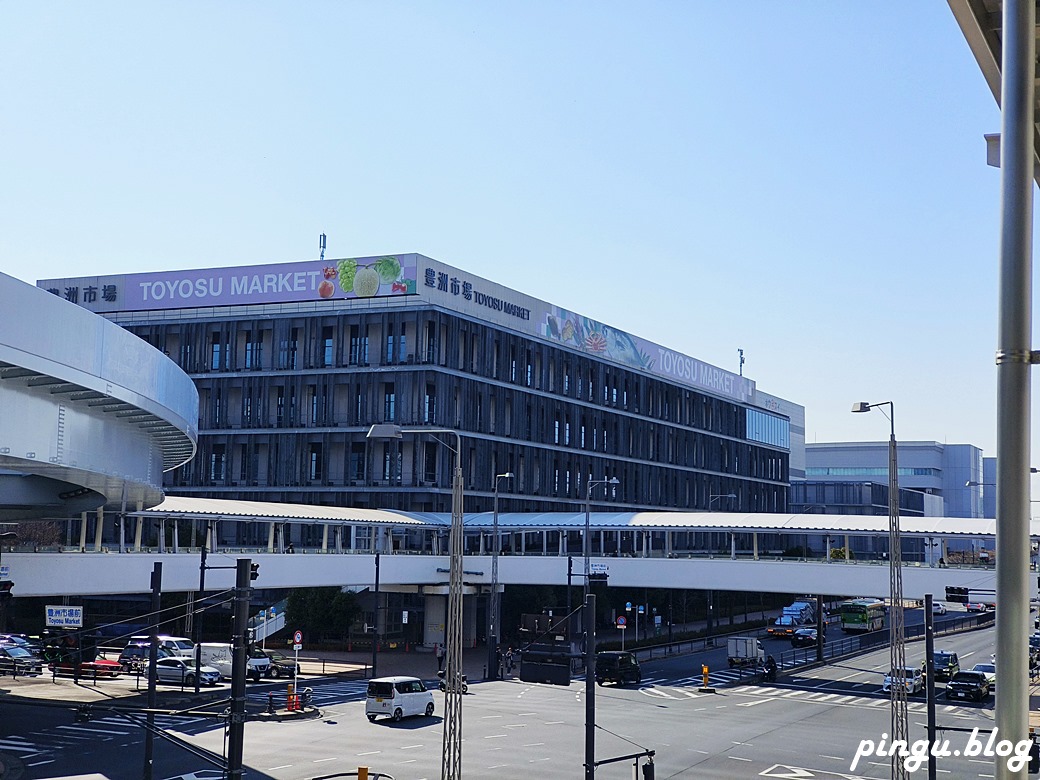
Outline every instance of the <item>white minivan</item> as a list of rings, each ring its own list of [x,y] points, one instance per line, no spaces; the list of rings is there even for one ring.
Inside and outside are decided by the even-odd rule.
[[[381,715],[389,716],[395,721],[400,721],[404,716],[418,715],[433,716],[434,710],[433,695],[419,678],[402,676],[371,679],[368,684],[366,703],[366,715],[371,722]]]
[[[232,646],[227,643],[202,643],[199,645],[202,664],[210,666],[220,671],[222,677],[230,679],[232,675]],[[267,674],[270,664],[270,659],[264,654],[258,650],[247,658],[247,677],[258,681]]]

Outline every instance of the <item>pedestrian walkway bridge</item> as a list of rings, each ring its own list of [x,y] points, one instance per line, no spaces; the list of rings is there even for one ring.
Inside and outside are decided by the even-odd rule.
[[[176,497],[168,497],[160,506],[123,515],[86,515],[68,522],[65,546],[32,551],[8,547],[3,557],[20,596],[42,596],[138,593],[147,591],[153,562],[162,561],[164,591],[192,591],[197,588],[201,545],[208,546],[210,567],[245,557],[261,564],[257,587],[274,588],[331,585],[368,587],[374,584],[378,556],[381,588],[440,594],[447,593],[450,515]],[[888,517],[848,515],[699,512],[565,512],[557,513],[477,513],[464,515],[464,580],[468,594],[485,592],[491,587],[496,535],[499,541],[498,586],[518,584],[564,585],[581,583],[585,572],[583,538],[588,528],[590,572],[608,575],[609,586],[682,588],[781,593],[884,594],[888,593]],[[901,517],[904,595],[921,599],[925,593],[942,594],[946,585],[993,590],[995,521],[986,519]],[[209,573],[207,588],[232,587],[234,575],[232,568]],[[1039,523],[1033,529],[1034,551],[1040,532]]]

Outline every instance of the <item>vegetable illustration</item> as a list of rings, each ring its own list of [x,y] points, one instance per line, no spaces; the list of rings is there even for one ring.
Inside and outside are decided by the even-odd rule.
[[[379,259],[373,266],[383,283],[391,283],[397,280],[401,272],[401,267],[399,262],[395,257],[387,256]]]

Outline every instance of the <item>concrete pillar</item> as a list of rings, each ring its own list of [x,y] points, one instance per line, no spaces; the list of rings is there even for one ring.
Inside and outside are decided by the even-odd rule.
[[[139,515],[136,519],[135,533],[134,537],[133,552],[141,552],[144,518]]]
[[[757,532],[753,532],[752,536],[753,538],[753,557],[755,561],[759,560],[758,534]]]
[[[163,555],[166,552],[165,531],[165,526],[166,518],[159,518],[158,543],[158,552]]]
[[[845,564],[849,563],[850,559],[850,539],[848,534],[845,534],[844,538],[845,560]]]
[[[328,546],[329,526],[327,523],[323,525],[323,533],[322,538],[321,551],[324,553],[328,551]]]
[[[826,536],[826,562],[829,563],[831,562],[831,539],[829,533]]]
[[[425,624],[423,634],[424,645],[432,648],[434,644],[444,645],[446,633],[447,596],[436,594],[425,595]],[[436,666],[436,659],[431,662]]]
[[[81,519],[79,541],[79,552],[85,552],[86,546],[87,522],[87,512],[81,512]]]
[[[730,533],[730,545],[731,559],[734,560],[736,559],[736,547],[735,532],[731,530]]]
[[[274,553],[275,522],[270,520],[269,525],[267,551],[269,553]]]
[[[95,552],[100,552],[102,548],[102,541],[104,522],[104,511],[102,507],[99,507],[96,512],[97,516],[95,532],[94,548]]]
[[[173,520],[172,537],[172,544],[174,553],[179,553],[179,523],[176,518]]]
[[[343,525],[337,525],[335,529],[335,550],[337,554],[342,553],[343,549],[342,539],[343,533]]]

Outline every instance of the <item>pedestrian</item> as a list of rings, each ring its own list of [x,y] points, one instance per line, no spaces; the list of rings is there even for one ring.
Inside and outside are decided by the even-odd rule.
[[[439,644],[435,644],[435,653],[437,661],[438,667],[438,672],[443,671],[444,663],[445,652],[443,646]]]
[[[505,663],[505,671],[507,676],[511,676],[513,672],[514,656],[512,646],[508,647],[504,657]]]
[[[503,653],[500,647],[496,647],[495,658],[495,679],[501,680],[503,677]]]
[[[294,547],[292,542],[291,541],[288,545],[286,552],[289,554],[294,554]]]

